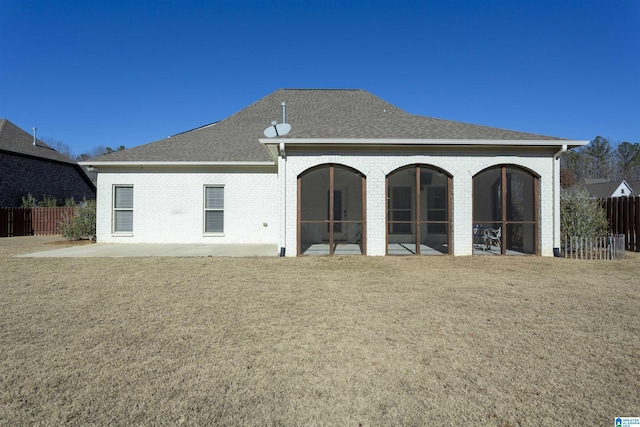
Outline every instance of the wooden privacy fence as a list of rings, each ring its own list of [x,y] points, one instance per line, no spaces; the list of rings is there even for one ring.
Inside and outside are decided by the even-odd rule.
[[[572,237],[565,236],[564,241],[563,256],[567,258],[582,259],[599,259],[610,260],[623,259],[625,255],[625,235],[619,234],[598,238]]]
[[[76,207],[70,206],[63,207],[38,207],[32,208],[32,224],[35,235],[57,235],[61,234],[60,229],[60,222],[75,215]]]
[[[75,207],[68,207],[45,207],[23,208],[0,208],[0,237],[22,236],[33,235],[60,235],[60,223],[63,219],[72,217],[75,213]]]
[[[32,234],[32,213],[30,208],[0,208],[0,237],[23,236]]]
[[[601,199],[601,206],[605,209],[610,225],[610,230],[613,235],[624,235],[626,239],[626,250],[640,252],[640,196],[634,197],[620,197]]]

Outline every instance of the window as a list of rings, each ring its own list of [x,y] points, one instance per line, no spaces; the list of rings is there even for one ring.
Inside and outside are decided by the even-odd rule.
[[[223,233],[224,229],[224,187],[220,186],[205,186],[204,191],[204,197],[205,201],[204,206],[204,233]]]
[[[133,186],[129,185],[126,186],[114,185],[113,202],[113,233],[133,233]]]

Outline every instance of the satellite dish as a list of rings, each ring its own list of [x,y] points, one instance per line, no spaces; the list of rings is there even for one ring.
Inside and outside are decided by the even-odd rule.
[[[272,138],[277,136],[281,136],[285,135],[289,133],[291,129],[291,125],[287,123],[282,123],[278,124],[272,123],[272,126],[270,126],[264,130],[264,135],[269,138]]]

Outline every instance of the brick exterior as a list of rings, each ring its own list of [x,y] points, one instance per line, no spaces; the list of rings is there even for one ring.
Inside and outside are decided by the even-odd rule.
[[[500,165],[516,165],[531,171],[539,176],[539,231],[540,254],[544,256],[552,256],[554,244],[554,190],[553,186],[554,162],[552,155],[548,151],[520,153],[477,151],[467,151],[456,155],[444,153],[423,154],[419,155],[411,154],[377,152],[368,154],[356,153],[329,154],[304,152],[299,155],[289,149],[287,153],[287,180],[286,237],[287,255],[294,256],[297,243],[297,177],[306,170],[318,165],[333,163],[350,167],[364,174],[366,178],[367,256],[381,256],[386,254],[386,237],[385,216],[386,204],[385,179],[388,174],[401,167],[416,164],[424,164],[434,166],[447,172],[453,177],[452,223],[453,243],[453,255],[471,255],[473,251],[473,229],[472,180],[474,175],[490,167]]]
[[[539,194],[538,219],[539,253],[543,256],[553,256],[554,237],[560,225],[556,208],[559,198],[554,192],[554,178],[557,174],[557,164],[550,149],[535,149],[493,152],[481,149],[467,149],[456,153],[436,152],[418,154],[407,152],[342,152],[335,154],[287,151],[286,161],[279,159],[280,175],[276,172],[217,172],[160,171],[116,172],[101,171],[98,176],[98,206],[97,233],[99,242],[272,243],[286,247],[286,256],[295,256],[297,247],[297,176],[315,166],[332,163],[347,166],[366,176],[366,251],[369,256],[381,256],[386,254],[386,203],[385,180],[387,175],[401,167],[416,164],[430,165],[446,172],[452,177],[452,253],[458,256],[471,255],[473,251],[473,223],[472,188],[473,176],[488,168],[500,165],[515,165],[528,170],[539,177]],[[203,188],[205,184],[224,185],[225,208],[224,213],[225,231],[223,236],[208,236],[203,234]],[[134,230],[132,234],[121,236],[112,234],[112,188],[118,184],[134,185]],[[286,190],[284,201],[286,208],[282,207],[281,190],[283,183]]]
[[[95,198],[95,190],[81,175],[80,171],[72,164],[63,163],[42,159],[0,152],[0,206],[5,207],[21,206],[22,197],[30,193],[39,200],[45,195],[56,198],[59,204],[63,203],[66,198],[73,197],[76,201]]]
[[[97,241],[102,242],[135,243],[254,243],[277,244],[280,226],[278,177],[275,171],[269,173],[248,171],[228,172],[215,172],[155,171],[130,173],[100,171],[98,175],[97,224]],[[133,185],[133,233],[126,235],[112,234],[113,185]],[[204,230],[204,185],[224,185],[224,233],[220,235],[205,235]]]

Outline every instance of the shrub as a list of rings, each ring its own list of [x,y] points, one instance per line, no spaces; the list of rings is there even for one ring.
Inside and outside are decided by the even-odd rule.
[[[38,203],[38,206],[43,207],[53,207],[57,206],[57,199],[48,195],[43,195],[43,196],[42,200]]]
[[[96,234],[96,204],[95,200],[84,201],[77,209],[74,216],[64,218],[60,225],[61,234],[68,240],[95,240]]]
[[[608,233],[609,225],[605,210],[601,206],[599,201],[591,198],[585,189],[575,189],[570,192],[564,191],[561,194],[560,206],[561,210],[561,233],[563,236],[594,238],[605,237]]]
[[[32,194],[28,193],[26,196],[22,196],[22,203],[20,207],[23,208],[30,208],[35,207],[39,204],[37,200]]]

